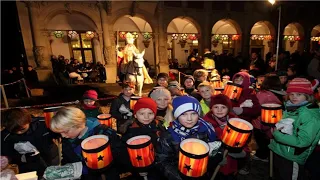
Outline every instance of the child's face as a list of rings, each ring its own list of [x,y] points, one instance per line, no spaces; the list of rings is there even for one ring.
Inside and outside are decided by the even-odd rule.
[[[168,85],[166,78],[159,78],[157,82],[159,85],[163,87],[167,87]]]
[[[202,87],[200,87],[199,90],[199,92],[203,99],[210,99],[210,96],[211,98],[213,91],[212,93],[212,89],[206,86]]]
[[[291,92],[290,94],[289,92],[289,97],[290,101],[294,104],[298,104],[304,101],[306,101],[307,98],[306,98],[305,94],[301,93]]]
[[[228,113],[228,109],[227,106],[226,106],[222,104],[217,104],[213,105],[211,109],[213,113],[216,117],[221,118],[225,117]]]
[[[288,67],[287,72],[288,76],[291,76],[295,74],[290,67],[289,69]]]
[[[206,81],[207,80],[207,76],[205,75],[202,76],[197,79],[202,82]]]
[[[95,103],[95,101],[90,99],[84,99],[83,101],[85,105],[89,107],[94,105]]]
[[[187,128],[191,128],[195,126],[197,124],[199,117],[198,113],[194,111],[188,111],[182,114],[178,117],[178,121],[185,127]]]
[[[285,84],[287,80],[287,76],[279,76],[279,77],[281,84]]]
[[[155,115],[151,109],[147,108],[142,108],[140,109],[136,112],[135,117],[139,122],[145,125],[148,125],[149,124],[154,120],[155,116]]]
[[[22,134],[28,131],[28,130],[30,126],[30,124],[27,124],[22,126],[19,128],[20,129],[14,132],[16,134]]]
[[[186,79],[184,83],[185,87],[188,88],[192,88],[194,84],[192,80],[190,79]]]
[[[161,96],[163,97],[158,97],[160,98],[156,99],[156,102],[158,109],[163,109],[167,108],[169,102],[169,98],[165,96]]]
[[[84,128],[86,126],[82,125],[84,126],[80,128],[73,127],[71,128],[67,128],[62,130],[56,133],[60,133],[62,137],[72,139],[74,139],[79,136],[79,135]]]
[[[135,88],[127,87],[128,88],[124,88],[122,91],[123,95],[127,97],[131,97],[135,90]]]
[[[243,81],[243,77],[242,76],[238,76],[240,77],[235,78],[233,82],[236,84],[241,85],[242,85]]]

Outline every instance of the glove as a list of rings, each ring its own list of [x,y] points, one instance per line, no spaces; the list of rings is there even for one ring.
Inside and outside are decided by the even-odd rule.
[[[126,134],[124,133],[126,132],[128,128],[133,122],[132,120],[127,120],[126,122],[122,124],[119,128],[119,132],[122,134]]]
[[[242,103],[241,103],[240,107],[245,107],[252,108],[253,104],[251,99],[249,99],[247,100]]]
[[[293,127],[292,122],[293,124],[294,120],[290,118],[285,118],[287,119],[283,119],[275,125],[277,129],[278,130],[279,130],[283,133],[291,135],[293,134]]]
[[[233,153],[229,152],[228,155],[234,158],[244,158],[246,156],[246,152],[242,150],[241,152],[237,153]]]
[[[209,156],[215,156],[217,153],[222,144],[221,141],[216,141],[208,143],[210,149],[209,152]]]
[[[132,116],[133,115],[131,111],[131,110],[124,106],[126,105],[122,104],[119,109],[119,111],[121,114],[125,114],[127,116]]]
[[[27,142],[23,142],[15,143],[14,145],[14,149],[20,153],[18,154],[24,155],[28,153],[34,155],[40,154],[39,153],[39,152],[35,146],[33,145],[28,141]]]
[[[233,107],[233,112],[237,115],[239,115],[243,113],[243,108],[241,107]]]

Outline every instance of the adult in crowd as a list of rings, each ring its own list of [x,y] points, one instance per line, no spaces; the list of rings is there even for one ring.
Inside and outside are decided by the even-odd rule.
[[[311,61],[308,66],[308,75],[313,77],[317,79],[320,79],[320,48],[318,48],[315,52],[314,58]]]

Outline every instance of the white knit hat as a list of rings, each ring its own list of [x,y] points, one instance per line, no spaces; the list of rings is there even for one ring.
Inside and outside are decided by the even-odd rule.
[[[164,96],[168,98],[170,101],[171,99],[171,93],[165,88],[156,88],[158,89],[154,89],[150,95],[150,96],[153,100],[157,100],[159,97],[163,97]]]

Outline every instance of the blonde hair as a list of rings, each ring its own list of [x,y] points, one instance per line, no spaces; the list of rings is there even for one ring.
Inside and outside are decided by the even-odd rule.
[[[86,124],[86,117],[84,113],[78,108],[72,107],[62,107],[52,118],[50,124],[50,129],[55,132],[59,132],[59,131],[71,128],[78,128]]]
[[[200,83],[197,88],[198,90],[198,92],[200,88],[207,87],[212,91],[214,91],[214,89],[209,82],[205,81],[205,82]]]
[[[208,72],[206,70],[202,69],[197,69],[199,70],[194,71],[193,76],[196,80],[200,78],[200,77],[207,76],[208,76]]]

